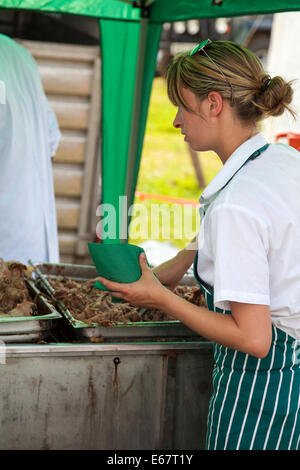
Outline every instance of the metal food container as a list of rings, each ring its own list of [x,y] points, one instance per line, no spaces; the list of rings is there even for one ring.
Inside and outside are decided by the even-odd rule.
[[[211,376],[213,364],[212,343],[195,341],[172,344],[98,344],[88,343],[74,344],[10,345],[6,346],[5,365],[0,366],[0,414],[1,418],[0,433],[0,450],[129,450],[166,450],[170,451],[204,449],[208,406],[212,390]]]
[[[5,315],[0,315],[0,341],[7,343],[26,343],[33,342],[44,339],[50,336],[53,328],[53,321],[62,318],[62,315],[51,305],[37,288],[32,280],[25,280],[32,299],[36,299],[38,314],[31,316],[20,316],[20,317]]]
[[[94,324],[91,326],[73,317],[71,313],[66,307],[60,308],[57,303],[57,307],[63,315],[67,322],[68,326],[75,338],[82,340],[96,340],[102,339],[108,341],[116,341],[126,342],[139,341],[153,339],[157,341],[160,339],[163,341],[186,340],[199,340],[200,336],[181,322],[177,320],[171,321],[132,322],[124,323],[120,322],[111,327]],[[59,264],[44,263],[34,265],[42,276],[48,280],[57,278],[59,276],[67,277],[75,281],[86,281],[98,277],[97,269],[93,266],[65,264]],[[186,275],[182,280],[180,285],[196,285],[195,280],[193,276]],[[36,283],[42,289],[41,279],[37,276]]]

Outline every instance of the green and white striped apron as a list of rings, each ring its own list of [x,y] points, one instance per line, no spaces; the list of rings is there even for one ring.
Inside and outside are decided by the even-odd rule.
[[[300,343],[283,331],[272,325],[272,342],[268,355],[261,359],[214,343],[213,395],[210,400],[207,427],[206,450],[295,450],[300,449]],[[197,263],[198,253],[194,261],[194,275],[204,295],[209,310],[229,315],[232,312],[214,307],[213,288],[200,279],[197,270]],[[266,146],[250,156],[246,163],[262,153]]]

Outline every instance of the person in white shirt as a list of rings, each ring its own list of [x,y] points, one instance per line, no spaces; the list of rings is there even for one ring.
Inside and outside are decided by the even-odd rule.
[[[55,115],[50,106],[44,92],[37,66],[33,58],[25,48],[13,40],[1,34],[0,39],[0,80],[5,94],[0,106],[0,257],[6,261],[18,261],[28,265],[29,258],[34,262],[59,262],[59,255],[56,214],[52,169],[52,158],[55,154],[60,138],[60,133]]]
[[[176,56],[170,66],[167,78],[169,99],[179,108],[173,125],[180,130],[193,149],[200,151],[215,150],[224,165],[216,176],[205,189],[200,198],[201,223],[196,246],[189,246],[174,258],[155,269],[156,279],[143,257],[139,260],[143,276],[134,284],[120,284],[100,279],[112,293],[139,307],[154,307],[167,312],[214,343],[213,394],[210,401],[207,428],[206,449],[253,450],[300,449],[300,157],[300,152],[286,145],[280,144],[269,145],[258,131],[257,123],[266,117],[280,115],[286,110],[293,112],[290,106],[293,94],[291,85],[278,76],[271,78],[264,70],[259,60],[252,52],[233,42],[205,40],[192,51]],[[193,261],[195,277],[205,297],[208,309],[191,304],[163,286],[174,288]]]

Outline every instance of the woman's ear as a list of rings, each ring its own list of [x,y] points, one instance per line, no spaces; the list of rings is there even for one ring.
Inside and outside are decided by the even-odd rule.
[[[219,115],[223,108],[223,99],[220,93],[215,91],[211,91],[207,96],[209,112],[212,117],[215,117]]]

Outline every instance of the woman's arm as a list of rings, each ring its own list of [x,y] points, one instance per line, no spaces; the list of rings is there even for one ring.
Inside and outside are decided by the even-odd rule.
[[[167,261],[156,267],[152,270],[162,284],[172,290],[176,287],[186,272],[192,264],[196,254],[197,246],[196,236],[183,250],[179,251],[175,257]]]
[[[260,358],[265,357],[269,350],[271,342],[271,323],[269,306],[231,302],[231,308],[232,314],[225,314],[212,312],[205,308],[194,305],[165,288],[155,277],[147,265],[145,256],[141,255],[140,262],[142,273],[140,280],[134,283],[126,284],[115,283],[102,278],[98,278],[107,288],[112,290],[112,295],[123,299],[138,307],[157,308],[173,316],[209,340]]]
[[[196,306],[170,292],[161,298],[159,308],[165,312],[170,314],[207,339],[227,347],[238,350],[256,357],[261,358],[265,357],[268,353],[270,347],[272,335],[271,329],[270,310],[269,306],[265,305],[249,304],[234,302],[230,302],[231,308],[231,314],[224,314],[210,311],[202,307]]]

